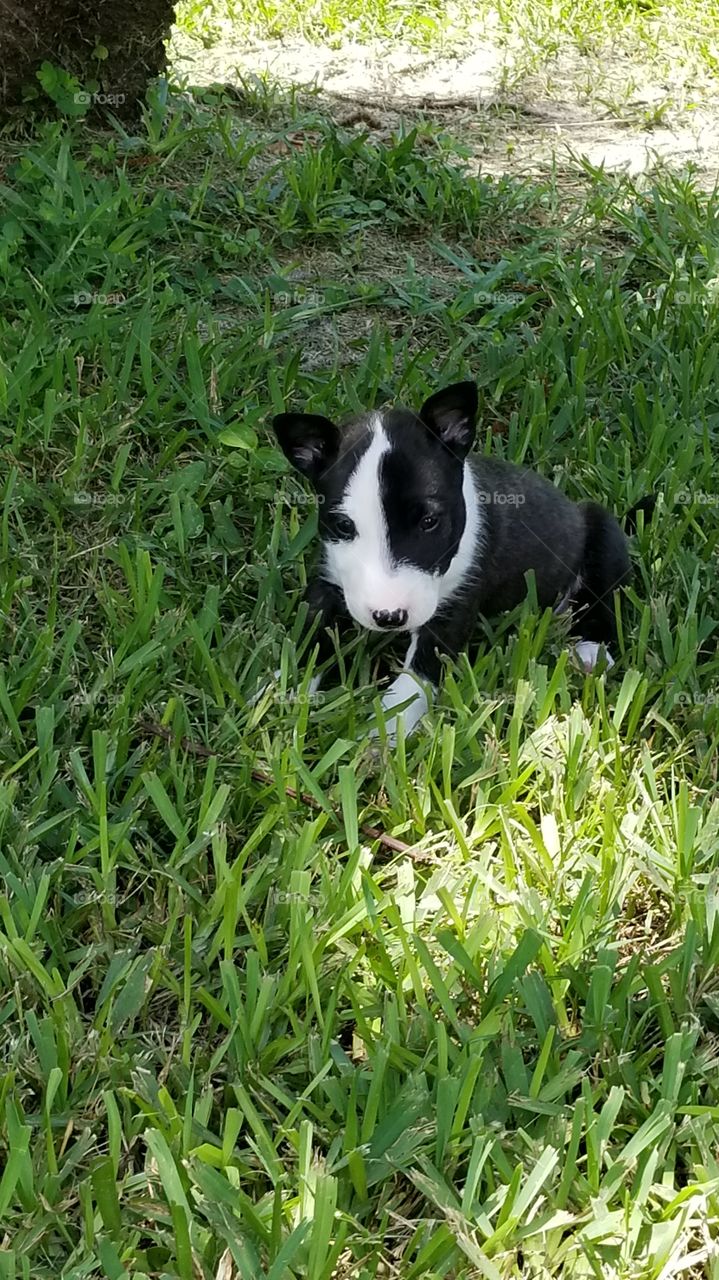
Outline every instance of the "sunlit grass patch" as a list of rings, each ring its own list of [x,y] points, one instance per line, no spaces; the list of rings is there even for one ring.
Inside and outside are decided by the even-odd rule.
[[[369,5],[353,0],[314,0],[300,4],[283,0],[261,0],[257,5],[241,0],[216,0],[212,4],[183,0],[177,11],[178,30],[209,46],[233,32],[245,39],[281,40],[298,36],[318,43],[339,45],[347,40],[403,42],[422,50],[464,50],[485,39],[511,51],[514,74],[548,65],[560,55],[596,56],[625,53],[640,63],[676,72],[680,66],[693,67],[714,78],[718,71],[716,33],[719,26],[719,7],[715,0],[558,0],[482,0],[477,5],[458,0],[448,5],[436,0],[373,0]]]

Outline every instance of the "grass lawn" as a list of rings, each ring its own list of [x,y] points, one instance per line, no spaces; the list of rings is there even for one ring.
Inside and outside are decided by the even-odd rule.
[[[2,142],[0,317],[0,1280],[346,1280],[719,1278],[719,660],[716,639],[719,610],[719,201],[668,175],[641,186],[586,169],[571,182],[468,179],[448,139],[423,123],[383,146],[330,122],[313,99],[249,85],[240,96],[156,97],[136,133],[88,132],[81,121],[46,124],[30,139]],[[377,651],[359,637],[343,651],[343,684],[309,696],[312,656],[298,664],[299,596],[309,568],[316,512],[273,445],[267,419],[289,401],[330,416],[400,397],[415,405],[443,381],[469,376],[481,383],[481,447],[534,465],[575,497],[599,499],[620,513],[648,491],[660,498],[656,518],[633,542],[637,570],[614,671],[584,679],[567,658],[561,621],[526,608],[492,626],[475,667],[455,666],[423,731],[376,766],[366,752]],[[249,697],[276,666],[281,682],[250,708]]]

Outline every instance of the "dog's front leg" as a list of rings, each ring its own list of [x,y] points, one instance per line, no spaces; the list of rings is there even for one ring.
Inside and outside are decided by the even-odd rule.
[[[390,745],[396,744],[399,721],[403,724],[405,737],[413,731],[428,709],[429,701],[427,691],[414,669],[412,664],[418,647],[419,633],[413,633],[410,645],[405,658],[403,669],[386,691],[381,700],[381,705],[387,738]],[[370,737],[375,738],[380,734],[377,725],[370,728]],[[401,711],[395,710],[402,707]]]
[[[468,641],[472,628],[472,620],[458,610],[433,619],[425,626],[413,633],[402,671],[388,688],[381,702],[389,744],[395,745],[400,718],[403,725],[405,736],[411,734],[428,710],[430,697],[439,686],[442,670],[442,656],[456,657]],[[378,728],[371,729],[371,737],[378,737]]]

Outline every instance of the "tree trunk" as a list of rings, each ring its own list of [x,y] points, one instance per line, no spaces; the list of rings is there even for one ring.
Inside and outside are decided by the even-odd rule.
[[[0,107],[16,103],[21,99],[23,87],[37,84],[35,73],[43,62],[49,62],[77,76],[81,83],[99,81],[98,105],[105,103],[118,113],[131,114],[144,94],[149,80],[163,72],[166,60],[164,41],[169,35],[174,16],[174,0],[78,0],[4,0],[0,17]],[[107,56],[97,57],[98,46],[107,51]]]

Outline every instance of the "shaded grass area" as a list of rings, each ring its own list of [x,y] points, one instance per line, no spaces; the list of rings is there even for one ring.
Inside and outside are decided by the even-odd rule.
[[[445,138],[423,125],[382,147],[330,125],[310,102],[247,86],[241,111],[227,100],[153,102],[136,137],[55,125],[5,156],[1,310],[0,1024],[2,1139],[0,1277],[273,1277],[655,1277],[717,1275],[719,1065],[717,507],[719,207],[686,182],[665,177],[645,191],[587,170],[572,207],[554,186],[467,178]],[[364,752],[376,654],[359,638],[342,651],[343,685],[313,698],[297,680],[298,601],[315,525],[314,511],[276,453],[266,423],[288,400],[332,416],[400,396],[416,404],[442,380],[470,375],[482,386],[482,447],[534,464],[575,496],[600,499],[620,513],[648,490],[660,498],[657,520],[636,539],[637,574],[615,673],[583,679],[568,662],[559,621],[526,608],[494,625],[474,667],[454,667],[426,731],[375,767]],[[280,683],[251,708],[247,698],[276,666]],[[363,834],[368,823],[407,846],[397,853]]]

